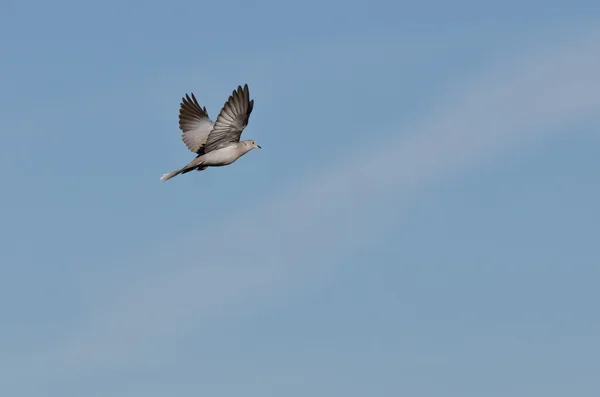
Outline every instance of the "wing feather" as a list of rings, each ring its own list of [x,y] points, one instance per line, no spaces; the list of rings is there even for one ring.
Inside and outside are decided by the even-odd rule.
[[[207,153],[214,150],[239,142],[242,133],[248,123],[249,117],[253,109],[254,100],[250,100],[248,85],[246,83],[243,88],[240,86],[235,90],[231,94],[221,110],[209,134],[205,144],[204,149]]]
[[[211,130],[213,129],[214,122],[209,117],[205,106],[203,109],[192,92],[191,97],[187,94],[182,99],[179,115],[179,127],[182,132],[182,140],[189,150],[200,155],[204,153],[204,147]]]

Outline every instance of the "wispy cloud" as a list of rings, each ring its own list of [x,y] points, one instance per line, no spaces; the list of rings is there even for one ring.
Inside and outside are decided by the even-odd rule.
[[[597,50],[600,30],[585,36],[495,64],[475,78],[444,94],[437,106],[419,124],[401,127],[412,132],[409,137],[390,142],[372,142],[370,147],[351,150],[336,164],[330,164],[323,174],[310,177],[257,208],[239,212],[222,224],[212,226],[210,233],[202,231],[185,242],[177,242],[177,237],[150,260],[146,254],[141,260],[160,261],[164,266],[162,271],[131,282],[131,286],[91,313],[84,323],[69,336],[66,343],[53,352],[51,360],[66,371],[137,365],[156,350],[156,346],[168,347],[173,338],[186,334],[209,316],[270,289],[276,289],[289,278],[308,277],[341,260],[360,244],[376,238],[371,234],[382,218],[374,216],[379,202],[393,198],[397,200],[414,193],[420,188],[512,146],[536,141],[575,121],[600,114],[600,54]]]

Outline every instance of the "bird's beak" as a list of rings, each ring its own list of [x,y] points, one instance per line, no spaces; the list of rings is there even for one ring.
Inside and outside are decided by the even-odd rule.
[[[260,149],[262,149],[260,145],[257,144],[257,147]]]

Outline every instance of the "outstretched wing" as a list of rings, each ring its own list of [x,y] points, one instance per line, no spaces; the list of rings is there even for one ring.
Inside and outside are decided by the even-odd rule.
[[[242,133],[247,124],[254,105],[254,100],[249,100],[249,90],[246,83],[244,87],[238,86],[237,92],[234,90],[220,112],[209,135],[204,148],[206,153],[238,142]]]
[[[205,107],[201,108],[193,93],[192,92],[191,98],[187,95],[183,98],[180,106],[179,119],[179,127],[182,131],[182,139],[189,150],[200,155],[204,153],[204,147],[209,134],[213,128],[214,123],[210,120]]]

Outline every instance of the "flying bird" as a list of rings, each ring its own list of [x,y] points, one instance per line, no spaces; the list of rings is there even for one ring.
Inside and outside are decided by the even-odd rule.
[[[197,154],[196,158],[182,168],[162,175],[161,180],[166,181],[180,174],[184,174],[194,170],[202,171],[209,167],[217,167],[229,165],[251,150],[260,147],[255,140],[240,140],[241,135],[247,125],[255,100],[250,100],[248,87],[246,83],[243,88],[239,86],[231,94],[214,122],[209,118],[206,108],[200,106],[193,93],[182,98],[179,115],[179,127],[182,132],[181,138],[189,150]]]

